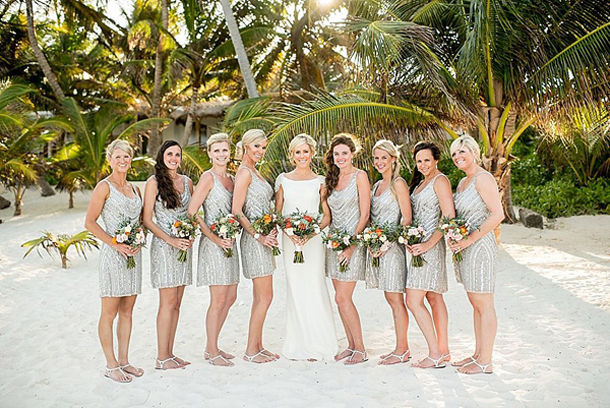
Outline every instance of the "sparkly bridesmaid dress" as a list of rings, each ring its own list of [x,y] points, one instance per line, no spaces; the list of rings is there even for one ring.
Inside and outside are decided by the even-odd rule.
[[[142,272],[141,251],[134,257],[136,265],[133,269],[127,269],[127,261],[117,250],[102,242],[99,261],[99,281],[101,297],[123,297],[141,293],[142,283]],[[105,226],[105,230],[109,235],[114,236],[119,224],[126,219],[133,223],[139,222],[142,206],[142,200],[133,186],[134,197],[130,198],[121,193],[111,182],[106,179],[102,180],[109,185],[109,195],[105,202],[101,213],[101,217]]]
[[[393,243],[389,250],[379,258],[379,267],[373,267],[371,264],[371,257],[369,253],[366,265],[366,282],[367,288],[374,288],[388,292],[405,292],[407,270],[406,267],[406,258],[404,245],[397,243]],[[373,187],[371,198],[371,220],[379,224],[396,226],[400,224],[402,215],[398,201],[392,192],[391,188],[388,188],[378,196],[375,196],[381,182],[379,180]]]
[[[233,257],[227,258],[223,249],[202,234],[199,249],[197,286],[226,285],[230,285],[239,283],[239,255],[237,249],[237,243],[233,243]],[[220,216],[225,216],[231,213],[233,193],[225,187],[214,172],[209,171],[213,178],[214,182],[213,186],[203,203],[204,217],[204,221],[208,227]]]
[[[172,246],[164,240],[153,235],[151,245],[151,284],[153,288],[170,288],[189,285],[192,283],[192,249],[187,251],[187,258],[184,263],[177,261],[180,250]],[[160,198],[155,199],[154,212],[155,222],[157,226],[172,237],[171,228],[174,222],[180,217],[184,217],[188,214],[186,210],[191,197],[187,177],[183,175],[184,186],[184,190],[180,195],[180,205],[174,209],[167,209]]]
[[[272,275],[275,269],[275,264],[272,249],[262,245],[248,232],[242,233],[240,243],[244,278],[251,279]],[[266,213],[270,211],[273,194],[273,189],[267,182],[263,180],[249,168],[244,167],[250,171],[252,179],[247,191],[242,213],[252,222]]]
[[[356,181],[358,172],[363,170],[359,170],[353,173],[352,179],[344,189],[340,190],[335,189],[326,200],[331,212],[332,221],[330,227],[331,230],[343,231],[348,233],[354,235],[360,216],[360,211],[358,190]],[[326,249],[326,275],[331,278],[340,281],[354,281],[365,280],[365,265],[366,257],[364,248],[357,246],[352,255],[346,272],[340,272],[338,258],[339,252]]]
[[[444,239],[440,239],[437,244],[421,255],[425,262],[422,267],[413,267],[409,258],[407,281],[406,285],[408,289],[414,289],[439,293],[444,293],[448,290],[446,266],[446,252]],[[440,220],[441,214],[440,202],[434,188],[434,184],[437,178],[446,176],[439,174],[432,180],[419,192],[415,192],[411,195],[411,199],[413,214],[413,220],[418,221],[420,226],[424,228],[426,232],[423,242],[428,241],[437,229]]]
[[[495,288],[495,282],[497,263],[497,245],[493,231],[492,231],[466,248],[462,251],[463,258],[462,262],[453,262],[457,281],[463,284],[467,292],[478,293],[493,293]],[[476,178],[485,173],[492,175],[486,172],[480,172],[475,175],[467,186],[460,192],[456,191],[454,195],[455,208],[457,216],[463,218],[470,223],[471,228],[478,228],[489,217],[490,213],[485,203],[475,188]],[[464,180],[463,178],[458,186],[458,191]]]

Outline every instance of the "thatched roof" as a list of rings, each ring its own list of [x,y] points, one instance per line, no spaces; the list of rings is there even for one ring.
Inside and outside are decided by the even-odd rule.
[[[195,116],[200,119],[207,118],[220,118],[224,116],[224,111],[236,101],[232,100],[216,100],[205,102],[197,103],[195,109]],[[176,121],[186,120],[189,107],[187,106],[179,106],[170,113],[169,117]]]

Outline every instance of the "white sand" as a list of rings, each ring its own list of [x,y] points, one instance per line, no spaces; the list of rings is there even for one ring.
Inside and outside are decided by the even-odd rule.
[[[193,362],[186,370],[159,372],[154,370],[157,292],[149,286],[149,257],[145,250],[143,293],[136,302],[130,361],[147,369],[144,377],[122,386],[102,377],[101,371],[105,363],[96,333],[99,307],[97,272],[98,250],[85,260],[72,253],[70,269],[61,270],[59,258],[39,257],[34,253],[24,260],[20,244],[39,235],[40,230],[69,233],[82,230],[89,193],[76,195],[76,208],[68,211],[66,194],[42,199],[34,190],[26,193],[23,217],[12,218],[13,207],[0,211],[0,237],[0,407],[157,407],[407,407],[501,407],[609,406],[610,390],[608,386],[610,334],[610,216],[578,217],[557,220],[553,228],[542,231],[503,225],[496,298],[499,328],[494,357],[494,375],[463,376],[451,368],[436,370],[417,370],[406,364],[385,367],[377,366],[378,356],[394,347],[391,315],[381,292],[367,290],[359,283],[354,300],[360,310],[370,361],[352,368],[335,362],[295,362],[284,359],[264,365],[249,364],[238,359],[234,368],[213,367],[203,360],[204,316],[209,298],[207,288],[189,287],[186,291],[177,339],[176,354]],[[455,360],[469,355],[473,342],[471,311],[462,287],[456,284],[451,272],[449,292],[445,295],[450,315],[450,344]],[[244,349],[251,298],[251,282],[243,279],[239,287],[238,300],[231,312],[221,338],[221,347],[241,357]],[[284,325],[285,278],[280,271],[275,277],[276,295],[265,326],[265,342],[269,349],[280,352]],[[416,359],[427,355],[423,338],[413,319],[409,332],[410,347]],[[338,334],[343,332],[337,317]],[[346,345],[342,334],[339,343]]]

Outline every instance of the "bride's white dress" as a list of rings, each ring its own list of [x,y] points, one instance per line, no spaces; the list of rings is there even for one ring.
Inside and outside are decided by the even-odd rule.
[[[325,252],[320,234],[309,240],[303,248],[304,263],[300,264],[292,263],[295,247],[291,240],[282,233],[283,252],[282,256],[287,280],[286,315],[286,333],[282,353],[287,359],[332,359],[337,351],[337,340],[331,304],[325,277]],[[320,211],[320,187],[324,182],[322,175],[315,179],[300,181],[287,179],[282,173],[276,181],[276,190],[282,185],[284,200],[282,215],[288,215],[298,210],[317,215]]]

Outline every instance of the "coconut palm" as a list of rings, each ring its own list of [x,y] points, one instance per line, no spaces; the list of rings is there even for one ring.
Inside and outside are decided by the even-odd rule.
[[[462,130],[477,134],[483,146],[484,166],[498,181],[507,218],[514,221],[510,191],[510,166],[512,148],[525,130],[533,125],[542,127],[550,118],[564,118],[575,109],[585,104],[602,104],[610,93],[610,10],[603,0],[581,1],[503,0],[355,0],[350,3],[350,19],[346,22],[345,30],[355,37],[351,55],[362,69],[361,84],[381,95],[377,102],[363,103],[346,112],[346,119],[357,119],[358,111],[369,109],[377,103],[385,105],[390,118],[395,117],[393,107],[405,103],[414,104],[431,113],[453,129],[449,134],[455,137]],[[326,106],[310,111],[302,111],[301,120],[318,124],[319,130],[330,126]],[[362,127],[369,123],[355,122]]]
[[[55,250],[60,256],[63,269],[66,269],[68,261],[67,253],[70,247],[74,247],[78,255],[82,255],[86,260],[86,250],[95,248],[99,249],[98,243],[94,236],[88,231],[82,231],[73,235],[64,234],[60,234],[56,236],[50,232],[43,231],[43,235],[39,238],[28,241],[22,244],[21,247],[30,248],[24,255],[24,258],[30,254],[35,248],[41,257],[40,248],[44,249],[53,258],[51,250]]]

